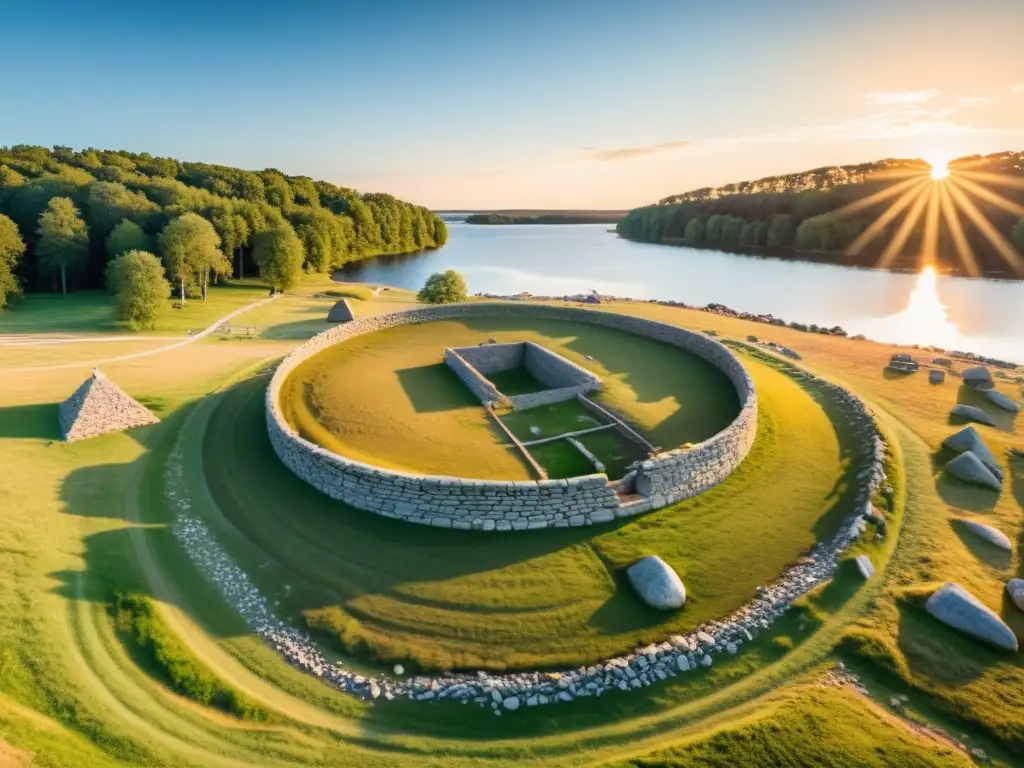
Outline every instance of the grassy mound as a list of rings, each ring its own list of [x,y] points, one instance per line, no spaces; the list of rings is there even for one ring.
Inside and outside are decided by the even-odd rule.
[[[401,470],[492,479],[529,479],[528,467],[491,422],[478,401],[442,361],[445,346],[472,346],[493,337],[499,342],[533,341],[595,372],[606,384],[596,399],[624,416],[656,445],[668,447],[704,440],[727,426],[739,411],[735,391],[725,375],[705,361],[673,347],[626,333],[582,323],[498,316],[461,321],[442,321],[398,327],[329,348],[306,361],[291,374],[282,391],[282,407],[291,424],[308,439],[353,459]],[[530,391],[535,386],[514,370],[499,380],[514,391]]]
[[[237,556],[250,558],[249,571],[274,598],[335,639],[339,647],[387,661],[399,660],[428,668],[483,667],[492,669],[573,665],[605,657],[725,614],[749,600],[757,586],[771,580],[836,526],[849,511],[848,485],[851,444],[843,426],[836,427],[820,404],[794,381],[765,365],[750,363],[761,400],[760,434],[750,455],[728,482],[700,497],[629,522],[603,527],[508,535],[446,531],[415,526],[347,508],[312,489],[282,466],[269,445],[261,408],[266,379],[251,379],[228,391],[210,422],[203,451],[207,480],[218,506],[245,538]],[[691,594],[685,611],[667,615],[640,606],[623,577],[623,569],[641,556],[657,552],[678,570]]]

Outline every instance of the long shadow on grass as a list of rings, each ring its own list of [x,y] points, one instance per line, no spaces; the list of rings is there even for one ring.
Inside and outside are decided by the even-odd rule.
[[[330,308],[325,306],[323,310],[319,308],[312,308],[308,310],[302,310],[319,317],[273,325],[258,332],[258,338],[280,340],[298,340],[307,339],[331,327],[331,324],[326,321],[326,311]]]
[[[28,439],[57,440],[61,438],[58,419],[58,403],[44,403],[0,408],[0,440],[7,439]]]
[[[964,545],[969,549],[976,559],[998,570],[1004,570],[1010,566],[1012,558],[1010,553],[1004,551],[983,540],[969,529],[964,520],[954,518],[951,522],[951,526]]]
[[[1011,654],[990,649],[981,642],[968,637],[944,625],[925,611],[922,605],[912,604],[902,599],[898,604],[900,616],[897,642],[911,672],[915,675],[940,685],[954,687],[966,685],[982,676],[990,666],[1010,658]]]
[[[412,368],[400,369],[395,372],[406,395],[417,413],[426,413],[455,410],[480,405],[479,401],[444,362]]]
[[[962,383],[957,391],[957,403],[976,407],[985,412],[994,423],[996,428],[1005,432],[1013,432],[1016,414],[997,407],[982,393]],[[952,425],[962,425],[968,422],[951,415],[948,422]]]
[[[945,503],[954,508],[980,513],[990,512],[998,503],[1000,492],[968,483],[951,476],[944,471],[945,466],[958,454],[946,448],[941,448],[931,454],[932,471],[935,476],[936,490]]]

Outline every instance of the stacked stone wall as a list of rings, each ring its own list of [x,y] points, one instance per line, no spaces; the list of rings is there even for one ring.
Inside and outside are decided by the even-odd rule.
[[[599,388],[602,382],[596,375],[582,367],[532,342],[525,342],[523,362],[525,369],[542,383],[549,387],[558,389],[579,388],[584,392]]]
[[[515,530],[582,525],[607,521],[688,498],[724,480],[747,454],[756,434],[757,403],[752,381],[737,359],[725,347],[710,338],[655,321],[599,311],[508,303],[467,303],[360,318],[317,335],[291,353],[280,364],[268,388],[266,398],[268,432],[274,450],[286,466],[323,493],[361,509],[412,522],[450,528],[486,530]],[[724,371],[736,389],[740,403],[740,414],[723,432],[690,449],[670,451],[646,461],[636,475],[637,491],[649,497],[644,504],[620,507],[615,491],[603,474],[560,480],[499,482],[423,475],[386,470],[348,459],[305,440],[287,422],[279,405],[282,385],[300,363],[324,349],[355,337],[402,325],[487,316],[524,317],[589,323],[628,332],[669,344],[696,355]]]
[[[486,404],[498,399],[500,394],[494,385],[480,373],[474,365],[470,364],[460,352],[447,347],[444,354],[446,365],[454,372],[465,385],[481,402]]]
[[[474,347],[462,347],[455,349],[464,360],[485,376],[489,374],[512,369],[522,365],[524,358],[524,344],[518,343],[486,344]]]

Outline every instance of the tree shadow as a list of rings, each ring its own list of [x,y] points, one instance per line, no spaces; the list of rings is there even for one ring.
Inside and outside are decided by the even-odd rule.
[[[396,370],[395,373],[407,397],[417,413],[427,413],[463,409],[469,407],[481,407],[481,403],[461,380],[444,362],[416,367]]]
[[[981,538],[968,527],[962,519],[953,518],[951,522],[951,526],[964,545],[970,550],[974,557],[993,568],[1002,571],[1010,567],[1012,560],[1012,554],[1002,550]]]
[[[13,406],[0,408],[0,439],[22,439],[61,440],[62,436],[60,431],[58,413],[58,403],[43,403],[29,405]]]
[[[992,420],[994,428],[1007,432],[1014,432],[1014,423],[1017,415],[996,406],[981,392],[961,383],[957,392],[957,403],[971,406],[981,409]],[[958,425],[970,422],[951,415],[948,423]]]

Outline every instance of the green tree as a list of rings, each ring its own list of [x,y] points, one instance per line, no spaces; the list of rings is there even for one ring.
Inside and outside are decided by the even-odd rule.
[[[766,235],[766,244],[770,247],[790,247],[793,245],[794,231],[793,216],[789,214],[777,214],[772,217],[772,220]]]
[[[71,199],[66,197],[55,197],[50,200],[45,211],[39,216],[38,237],[36,248],[40,271],[46,274],[60,273],[62,293],[67,294],[67,272],[75,274],[84,269],[88,258],[88,229]]]
[[[266,231],[258,233],[254,238],[253,256],[262,277],[274,290],[283,291],[293,286],[299,279],[304,257],[302,244],[292,227],[286,221]]]
[[[431,304],[445,304],[465,301],[468,295],[466,282],[461,274],[454,270],[450,269],[442,273],[434,273],[427,280],[417,297],[419,301]]]
[[[686,227],[684,238],[686,242],[695,245],[702,243],[704,238],[704,224],[700,219],[695,218],[690,220]]]
[[[139,250],[132,250],[118,256],[107,265],[107,286],[115,295],[116,317],[134,329],[139,330],[153,327],[171,292],[171,285],[166,279],[161,261],[153,254]]]
[[[186,284],[200,286],[205,301],[206,279],[211,269],[223,269],[226,260],[220,250],[220,239],[211,223],[195,213],[185,213],[169,222],[160,233],[158,240],[159,249],[168,273],[173,281],[178,284],[182,303],[186,300]]]
[[[142,251],[148,251],[150,247],[150,238],[139,225],[129,219],[123,219],[111,232],[106,241],[107,256],[112,259],[124,253],[135,250]]]
[[[1021,253],[1024,254],[1024,218],[1022,218],[1013,226],[1011,233],[1011,239]]]
[[[87,206],[91,226],[98,236],[105,237],[120,222],[127,218],[137,220],[146,215],[157,211],[158,207],[142,194],[130,191],[122,183],[95,182],[88,185]]]
[[[15,224],[10,218],[0,215],[0,308],[5,307],[11,297],[20,294],[20,289],[14,271],[15,267],[25,250],[25,245]]]
[[[234,258],[238,265],[239,277],[244,277],[243,249],[249,241],[250,235],[250,228],[245,217],[239,213],[229,210],[221,210],[212,217],[212,222],[221,240],[221,249],[229,260]]]

